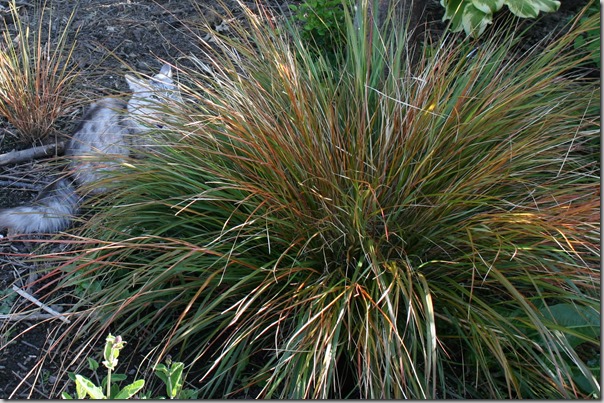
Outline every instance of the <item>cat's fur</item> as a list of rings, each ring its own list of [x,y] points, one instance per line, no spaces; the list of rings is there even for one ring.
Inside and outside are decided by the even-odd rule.
[[[172,80],[172,71],[170,65],[165,64],[157,75],[148,80],[126,75],[126,80],[133,93],[128,102],[113,98],[104,98],[91,105],[67,145],[65,154],[69,161],[69,171],[67,176],[55,182],[42,191],[35,201],[30,205],[0,210],[0,229],[7,228],[9,235],[15,235],[37,233],[56,233],[67,228],[76,214],[82,197],[86,194],[106,193],[106,187],[100,185],[108,170],[116,169],[125,158],[133,152],[151,143],[142,136],[151,128],[160,126],[162,119],[159,115],[158,103],[170,99],[180,99],[176,87]]]

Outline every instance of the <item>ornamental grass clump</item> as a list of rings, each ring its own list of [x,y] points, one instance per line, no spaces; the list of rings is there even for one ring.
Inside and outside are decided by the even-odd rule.
[[[60,20],[52,16],[45,16],[45,2],[35,14],[34,18],[38,25],[37,30],[31,30],[23,20],[16,2],[11,0],[8,4],[10,19],[15,28],[10,30],[5,20],[0,44],[0,116],[5,119],[17,129],[16,137],[28,142],[38,142],[54,131],[57,120],[68,112],[77,102],[72,96],[74,79],[78,76],[72,60],[75,43],[67,36],[72,23],[73,13],[63,22],[64,26],[57,29]],[[43,28],[47,19],[47,31]]]
[[[375,27],[363,6],[347,19],[347,44],[338,67],[310,52],[297,33],[276,25],[271,16],[246,10],[245,23],[233,22],[227,35],[215,35],[203,58],[179,73],[184,101],[157,134],[166,143],[145,159],[126,163],[111,193],[83,228],[83,249],[66,257],[64,286],[79,285],[78,318],[65,335],[83,334],[100,340],[109,328],[130,338],[145,331],[145,340],[154,340],[153,361],[168,353],[189,365],[203,365],[199,397],[253,396],[279,398],[543,398],[598,397],[599,365],[590,361],[599,349],[599,205],[599,173],[592,140],[599,132],[599,85],[574,73],[584,61],[571,52],[578,28],[543,49],[515,55],[513,37],[500,32],[486,37],[480,45],[444,39],[410,69],[401,32]]]

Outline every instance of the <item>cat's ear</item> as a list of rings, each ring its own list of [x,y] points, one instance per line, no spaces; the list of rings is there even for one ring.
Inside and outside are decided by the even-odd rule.
[[[172,69],[171,65],[167,64],[164,64],[161,68],[159,74],[161,74],[169,78],[173,77],[172,76]]]
[[[125,77],[130,89],[135,93],[149,91],[148,85],[146,81],[135,77],[129,74],[126,74]]]

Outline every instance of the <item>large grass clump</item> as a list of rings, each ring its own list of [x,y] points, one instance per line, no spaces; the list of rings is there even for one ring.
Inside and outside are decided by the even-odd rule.
[[[402,33],[376,29],[362,6],[347,21],[347,44],[338,67],[316,56],[295,33],[277,25],[270,16],[247,11],[244,23],[233,22],[227,35],[216,35],[194,62],[197,66],[179,72],[184,100],[157,134],[164,145],[146,158],[125,164],[110,196],[84,227],[84,248],[63,265],[66,286],[79,285],[78,317],[63,340],[70,340],[76,332],[101,341],[108,329],[130,340],[139,333],[152,342],[154,360],[167,353],[187,363],[205,366],[205,375],[195,381],[202,397],[228,397],[248,393],[262,397],[305,398],[343,397],[384,398],[542,398],[597,397],[599,372],[599,167],[599,83],[581,78],[579,68],[590,56],[573,54],[572,41],[589,26],[577,26],[544,48],[523,54],[514,53],[515,39],[501,32],[485,35],[479,45],[447,38],[427,50],[412,70],[407,61]]]

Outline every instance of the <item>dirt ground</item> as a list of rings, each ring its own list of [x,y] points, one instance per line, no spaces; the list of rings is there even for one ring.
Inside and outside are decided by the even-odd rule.
[[[70,28],[72,38],[78,37],[73,59],[79,70],[74,96],[86,99],[128,91],[123,75],[131,69],[146,74],[155,74],[164,61],[179,65],[185,55],[196,54],[195,36],[205,37],[202,25],[205,18],[214,28],[222,23],[222,19],[208,10],[221,10],[216,0],[81,0],[77,2],[69,0],[49,0],[47,7],[54,21],[65,21],[74,12]],[[59,398],[51,393],[57,378],[58,364],[46,360],[41,368],[36,365],[45,350],[61,332],[60,321],[47,321],[40,315],[18,320],[10,314],[34,307],[30,303],[11,289],[14,285],[26,289],[32,271],[50,269],[44,261],[33,263],[25,260],[31,253],[31,245],[0,238],[0,316],[0,360],[0,398]],[[57,157],[16,164],[0,166],[0,208],[15,206],[29,202],[48,180],[48,174],[56,169]],[[547,16],[532,30],[535,41],[567,21],[587,0],[562,0],[562,6],[559,12]],[[46,139],[45,143],[52,143],[62,139],[62,135],[73,129],[84,108],[84,102],[66,113],[57,124],[56,134]],[[17,149],[25,149],[33,146],[16,141],[15,129],[4,120],[0,118],[0,154]],[[35,28],[36,14],[40,0],[17,0],[23,19]],[[436,34],[442,30],[442,11],[437,0],[431,0],[428,14],[429,26]],[[127,349],[122,355],[121,367],[134,371],[137,360]],[[277,11],[287,9],[288,5],[299,1],[265,1],[267,6]],[[7,1],[1,0],[0,5],[0,18],[8,22]],[[240,14],[233,0],[225,2],[236,18]],[[27,291],[35,296],[37,289],[35,285]],[[133,365],[127,366],[130,359]]]

